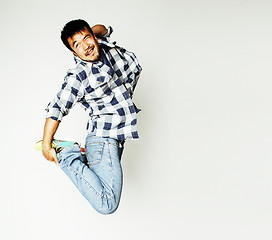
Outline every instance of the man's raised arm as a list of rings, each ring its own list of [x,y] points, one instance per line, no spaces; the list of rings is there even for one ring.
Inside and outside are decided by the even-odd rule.
[[[103,37],[106,33],[107,35],[107,28],[103,25],[98,24],[96,25],[91,28],[95,36],[99,38]]]

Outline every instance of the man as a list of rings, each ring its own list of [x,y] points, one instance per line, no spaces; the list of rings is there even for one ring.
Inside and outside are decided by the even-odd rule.
[[[61,89],[53,101],[48,104],[43,140],[39,144],[46,159],[59,165],[72,181],[85,198],[89,201],[95,210],[102,214],[111,214],[117,209],[120,199],[122,187],[122,170],[120,162],[125,140],[138,138],[136,113],[139,111],[132,101],[133,92],[142,70],[134,54],[110,42],[108,38],[113,31],[111,27],[107,29],[101,25],[97,25],[92,28],[83,20],[73,20],[65,25],[61,34],[61,38],[65,46],[73,53],[76,64],[74,68],[68,71]],[[77,143],[56,140],[53,138],[61,120],[77,102],[85,108],[89,115],[85,148],[86,158],[82,155],[80,147]]]

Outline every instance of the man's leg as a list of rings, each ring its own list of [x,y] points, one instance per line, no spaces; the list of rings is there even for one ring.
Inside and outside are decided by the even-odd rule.
[[[59,155],[60,167],[67,175],[86,199],[88,200],[95,210],[103,214],[108,214],[112,213],[117,209],[120,199],[122,187],[122,169],[120,163],[123,147],[120,142],[114,139],[97,137],[89,135],[86,140],[86,149],[85,149],[87,160],[82,157],[80,148],[76,145],[68,147],[61,151]]]

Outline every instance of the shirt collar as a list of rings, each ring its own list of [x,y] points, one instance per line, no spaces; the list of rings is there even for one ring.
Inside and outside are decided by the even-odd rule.
[[[115,42],[112,43],[108,41],[107,40],[105,37],[101,37],[103,38],[98,38],[98,43],[99,45],[103,45],[107,46],[111,48],[115,47]]]

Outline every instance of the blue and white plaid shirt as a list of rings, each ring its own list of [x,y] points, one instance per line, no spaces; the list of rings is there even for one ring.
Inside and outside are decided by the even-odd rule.
[[[138,138],[136,114],[139,110],[132,101],[133,92],[137,83],[142,69],[134,53],[128,51],[110,42],[109,37],[113,30],[109,26],[108,33],[98,41],[100,52],[104,59],[109,64],[105,64],[101,61],[91,62],[84,61],[74,55],[76,66],[68,71],[61,89],[53,101],[49,103],[46,109],[47,113],[46,118],[51,118],[58,121],[62,120],[63,116],[67,115],[76,102],[79,102],[89,114],[89,118],[87,126],[87,132],[93,132],[96,136],[107,137],[122,140],[133,138]]]

